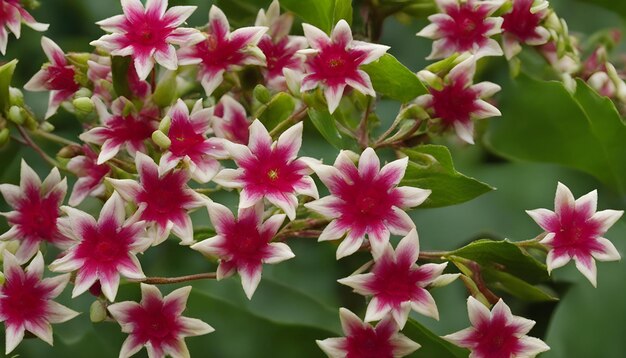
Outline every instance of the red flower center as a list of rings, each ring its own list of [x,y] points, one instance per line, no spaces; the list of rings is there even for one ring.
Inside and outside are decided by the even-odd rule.
[[[512,34],[522,41],[526,41],[538,37],[536,30],[537,27],[541,21],[541,13],[532,14],[530,10],[533,2],[533,0],[515,0],[514,2],[512,11],[503,16],[504,21],[502,27],[504,31]]]
[[[430,92],[433,97],[433,108],[436,117],[441,118],[445,126],[449,126],[454,124],[454,122],[466,122],[470,120],[470,114],[478,109],[476,103],[478,96],[477,92],[469,87],[466,87],[467,81],[464,79],[455,81],[445,86],[440,91],[431,87]]]
[[[289,39],[285,37],[275,44],[269,36],[264,36],[258,45],[266,57],[267,69],[269,73],[270,77],[278,76],[282,76],[282,72],[283,68],[299,68],[300,60],[294,56],[298,48],[289,46]]]
[[[110,136],[121,142],[129,142],[138,145],[147,139],[151,137],[152,133],[155,129],[155,125],[151,118],[139,115],[140,116],[135,116],[130,114],[125,116],[118,115],[110,119],[109,126],[111,132]]]
[[[492,25],[485,22],[487,15],[487,10],[485,6],[475,6],[469,2],[461,4],[458,8],[455,6],[450,6],[446,11],[451,18],[440,22],[439,26],[445,37],[448,41],[453,42],[456,46],[458,51],[469,51],[476,45],[482,46],[487,40],[486,33],[492,29]]]
[[[167,38],[172,33],[173,29],[168,21],[147,14],[143,16],[135,16],[127,17],[127,21],[122,27],[126,32],[126,37],[122,41],[122,46],[134,46],[136,50],[142,51],[156,48],[162,50],[167,46]]]
[[[474,347],[473,351],[478,355],[485,358],[496,358],[509,357],[522,351],[523,346],[520,343],[519,339],[516,335],[518,334],[518,330],[515,326],[508,324],[505,317],[501,315],[495,315],[489,320],[477,326],[473,336],[468,339],[474,343]]]
[[[151,342],[156,348],[160,348],[165,344],[171,344],[176,342],[177,338],[181,331],[182,327],[178,319],[177,313],[173,304],[165,305],[162,301],[155,297],[143,297],[142,306],[132,308],[129,313],[129,319],[133,324],[133,334],[137,340],[144,343]]]
[[[0,313],[5,316],[8,323],[17,324],[24,323],[24,321],[32,321],[46,318],[47,312],[47,303],[50,291],[40,284],[40,280],[32,275],[16,273],[7,277],[7,281],[0,289]]]
[[[346,358],[393,358],[393,348],[389,341],[390,337],[386,334],[380,334],[370,326],[363,329],[360,328],[350,336],[346,337],[346,349],[347,353]]]
[[[133,239],[126,229],[120,229],[114,221],[110,220],[106,220],[96,225],[85,228],[82,234],[82,240],[75,252],[76,257],[88,260],[87,265],[96,265],[100,267],[104,264],[108,269],[110,265],[114,265],[127,258],[131,242]]]
[[[326,81],[327,85],[341,84],[345,83],[345,78],[355,76],[359,66],[366,57],[366,52],[352,49],[347,50],[343,45],[331,44],[321,49],[317,55],[309,60],[308,63],[316,77]]]
[[[257,264],[261,262],[266,257],[266,249],[271,238],[260,232],[256,222],[253,217],[242,217],[234,223],[227,227],[223,234],[226,239],[224,245],[225,251],[232,255],[232,259],[240,265],[245,265],[246,263]]]
[[[175,156],[181,157],[187,155],[193,158],[194,157],[204,155],[201,144],[206,140],[202,133],[197,133],[195,132],[191,123],[183,119],[172,121],[168,134],[171,141],[171,145],[169,149]]]
[[[219,38],[211,33],[206,40],[194,46],[195,57],[202,59],[202,65],[210,69],[225,70],[232,65],[240,65],[247,56],[243,51],[245,44],[241,41],[231,41],[226,38]]]
[[[75,77],[75,70],[73,66],[63,66],[49,65],[46,69],[49,76],[46,84],[46,88],[50,90],[55,90],[71,92],[76,92],[81,86],[76,82]]]
[[[62,198],[53,192],[42,198],[39,192],[39,188],[33,187],[28,187],[25,192],[25,197],[16,208],[18,215],[14,218],[7,220],[13,225],[19,225],[19,229],[22,236],[29,240],[55,242],[59,235],[57,227],[57,220],[59,216],[59,208]]]
[[[185,206],[194,200],[192,196],[185,191],[186,178],[182,172],[170,172],[160,178],[156,170],[150,170],[141,178],[143,189],[137,196],[137,201],[141,203],[147,203],[146,208],[142,215],[142,219],[150,221],[156,222],[164,228],[168,220],[174,220],[179,218],[185,214]]]
[[[424,274],[417,268],[399,264],[391,261],[381,261],[373,270],[375,277],[369,287],[381,300],[394,306],[398,306],[403,302],[419,298],[421,287],[417,284],[424,279]]]
[[[244,171],[242,178],[247,189],[253,192],[260,192],[264,194],[271,193],[284,193],[293,192],[296,184],[302,179],[305,166],[298,161],[288,161],[287,151],[276,148],[265,148],[255,153],[256,157],[241,161],[240,166]],[[265,173],[265,175],[258,175],[261,173]]]
[[[584,212],[569,210],[561,210],[560,222],[555,223],[555,236],[552,244],[556,254],[561,254],[566,253],[572,256],[579,255],[586,256],[590,255],[592,251],[604,252],[603,247],[597,242],[596,238],[601,235],[600,225],[587,217]]]

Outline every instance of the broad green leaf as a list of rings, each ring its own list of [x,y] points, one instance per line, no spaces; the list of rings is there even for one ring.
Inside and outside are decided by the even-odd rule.
[[[419,207],[440,207],[458,204],[472,199],[494,189],[493,187],[457,172],[453,165],[451,155],[447,147],[438,145],[423,145],[402,151],[408,156],[409,162],[404,179],[402,180],[401,185],[406,185],[433,190],[428,199]]]
[[[626,19],[626,3],[622,1],[608,0],[581,0],[584,2],[591,4],[598,5],[614,12],[618,14],[623,18]]]
[[[161,79],[160,79],[152,96],[154,103],[161,107],[166,107],[172,104],[176,100],[177,96],[177,71],[167,71]]]
[[[540,81],[521,75],[512,85],[505,86],[500,106],[502,117],[490,121],[491,127],[487,137],[487,143],[495,152],[507,158],[556,163],[581,170],[594,176],[607,185],[625,195],[626,190],[626,128],[612,102],[598,95],[582,81],[578,81],[576,93],[573,97],[560,82]]]
[[[420,344],[421,346],[416,352],[408,357],[426,357],[449,358],[468,358],[469,351],[454,345],[438,336],[422,325],[418,322],[411,318],[410,317],[402,332],[405,335],[412,340]]]
[[[404,102],[412,100],[419,96],[427,93],[427,90],[415,74],[401,63],[393,56],[389,54],[385,54],[375,62],[362,66],[363,70],[368,73],[372,81],[374,89],[385,96]]]
[[[0,67],[0,110],[4,113],[9,109],[10,105],[10,98],[9,89],[18,60],[15,59],[1,66]]]
[[[112,56],[112,64],[111,68],[112,70],[113,86],[115,91],[119,96],[123,96],[130,99],[132,97],[132,93],[129,86],[128,79],[128,70],[131,63],[131,56],[124,57],[116,56]]]
[[[317,0],[313,1],[291,0],[281,0],[280,2],[281,6],[299,16],[303,21],[319,28],[327,33],[334,27],[333,19],[335,4],[335,0]]]
[[[547,281],[549,278],[546,266],[531,256],[509,241],[505,240],[497,241],[486,239],[482,239],[471,243],[466,246],[452,252],[451,255],[456,256],[475,261],[486,269],[492,269],[506,272],[533,284]]]
[[[342,145],[343,141],[342,136],[337,128],[335,120],[328,110],[317,110],[311,108],[307,112],[311,120],[314,125],[326,140],[337,149],[341,149],[344,147]]]
[[[352,14],[353,16],[352,0],[335,0],[334,10],[333,15],[333,24],[335,24],[342,19],[347,20],[348,24],[352,24]]]
[[[284,92],[277,93],[264,108],[261,113],[257,115],[259,119],[265,126],[268,130],[272,130],[277,125],[289,117],[293,112],[295,108],[295,101],[290,95]]]
[[[494,269],[486,269],[481,272],[483,277],[487,284],[491,289],[495,289],[506,292],[516,297],[526,301],[534,302],[557,301],[558,299],[555,295],[540,287],[531,285],[525,281],[505,272]]]
[[[249,26],[254,23],[259,10],[260,9],[267,9],[272,0],[217,0],[214,2],[227,16],[231,27],[238,27]],[[282,6],[282,1],[280,1],[280,2]]]

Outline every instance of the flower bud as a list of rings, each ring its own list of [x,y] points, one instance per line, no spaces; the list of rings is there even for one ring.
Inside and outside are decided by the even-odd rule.
[[[83,153],[83,151],[81,147],[77,145],[68,145],[62,148],[61,148],[57,154],[57,157],[69,159],[77,156]]]
[[[88,97],[89,98],[93,95],[92,91],[87,88],[83,88],[85,87],[81,88],[74,94],[74,98]]]
[[[88,114],[92,112],[94,109],[94,104],[90,97],[80,97],[75,99],[74,99],[72,103],[73,105],[76,109],[84,114]]]
[[[42,122],[39,126],[40,129],[45,132],[50,132],[54,131],[55,127],[49,122]]]
[[[158,130],[157,130],[152,133],[152,140],[162,149],[167,150],[171,145],[171,141],[162,131]]]
[[[23,109],[15,105],[14,105],[10,107],[8,112],[7,117],[10,121],[18,125],[22,125],[25,121],[25,118],[23,114]]]
[[[176,99],[177,91],[177,75],[176,71],[167,71],[163,77],[162,77],[157,85],[152,98],[153,102],[160,107],[165,107],[170,105]]]
[[[9,100],[11,105],[16,105],[22,107],[24,104],[24,97],[22,91],[18,89],[13,87],[9,87]]]
[[[106,308],[105,303],[99,300],[95,300],[91,305],[90,308],[89,315],[91,322],[96,323],[98,323],[104,321],[107,317],[107,312]]]
[[[260,102],[264,104],[267,104],[271,99],[271,95],[268,89],[264,86],[259,84],[254,88],[253,93],[254,97]]]
[[[165,116],[161,121],[158,128],[159,130],[160,131],[164,133],[168,133],[171,123],[171,119],[169,116]]]
[[[0,130],[0,148],[2,147],[8,143],[10,138],[10,132],[8,128],[2,128],[4,129]]]

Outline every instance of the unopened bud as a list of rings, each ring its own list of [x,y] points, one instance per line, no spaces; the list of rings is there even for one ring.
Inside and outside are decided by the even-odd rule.
[[[98,323],[104,321],[107,317],[107,312],[106,308],[105,303],[99,300],[95,300],[91,305],[90,308],[89,315],[91,322],[96,323]]]
[[[18,89],[13,87],[9,87],[9,100],[11,105],[16,105],[22,107],[24,104],[24,97],[22,91]]]
[[[5,277],[3,273],[1,271],[0,274],[0,285],[3,285],[5,282]]]
[[[152,99],[155,104],[161,107],[165,107],[170,105],[175,100],[177,93],[177,75],[176,71],[167,71],[165,75],[161,78],[155,89]]]
[[[76,109],[84,114],[88,114],[92,112],[94,109],[94,103],[92,99],[88,97],[81,97],[74,99],[72,103],[73,105]]]
[[[0,130],[0,148],[2,147],[8,143],[10,138],[10,132],[8,128],[2,128],[4,129]]]
[[[77,156],[83,153],[82,149],[80,146],[76,145],[68,145],[62,148],[61,148],[57,154],[57,157],[69,159]]]
[[[271,95],[268,89],[264,86],[259,84],[254,88],[253,93],[254,97],[260,102],[264,104],[267,104],[271,99]]]
[[[7,116],[9,120],[18,125],[22,125],[25,121],[25,118],[23,114],[23,109],[15,105],[14,105],[9,108],[9,110]]]
[[[83,87],[82,87],[74,94],[74,98],[89,97],[89,99],[93,95],[92,91],[87,88]]]
[[[157,130],[152,133],[152,140],[161,148],[165,150],[167,150],[171,145],[171,140],[162,131],[158,130]]]
[[[171,123],[171,119],[169,116],[165,116],[161,121],[158,128],[159,130],[160,131],[164,133],[168,133]]]
[[[41,130],[45,132],[50,132],[54,131],[55,127],[49,122],[42,122],[39,127],[40,129]]]

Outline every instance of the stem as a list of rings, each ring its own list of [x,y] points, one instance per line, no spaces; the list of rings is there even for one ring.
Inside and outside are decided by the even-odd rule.
[[[416,120],[416,121],[412,127],[403,135],[399,138],[391,138],[383,141],[379,143],[376,143],[372,146],[376,149],[377,148],[391,146],[395,146],[405,140],[409,138],[420,128],[422,124],[422,120]]]
[[[438,260],[445,261],[447,260],[447,256],[451,254],[451,252],[449,251],[421,251],[419,254],[419,259],[422,260]]]
[[[284,241],[289,238],[318,238],[321,234],[322,230],[288,230],[280,233],[275,236],[275,241]]]
[[[38,129],[34,131],[33,130],[33,134],[64,146],[67,145],[81,146],[81,144],[75,142],[62,137],[52,133],[46,132]]]
[[[528,240],[513,242],[512,243],[517,246],[521,248],[533,248],[538,249],[543,251],[547,251],[547,247],[539,242],[548,234],[544,232],[535,237],[535,238]]]
[[[304,105],[301,109],[291,115],[275,127],[269,132],[270,136],[274,137],[276,135],[280,133],[287,127],[300,121],[306,115],[308,107]]]
[[[197,188],[193,190],[197,192],[197,193],[204,194],[209,194],[217,192],[222,190],[222,189],[219,185],[218,187],[212,188]]]
[[[369,144],[369,134],[368,121],[370,114],[372,110],[372,97],[368,96],[366,110],[359,124],[357,132],[358,132],[358,141],[359,145],[363,148],[367,148]]]
[[[139,281],[140,282],[150,284],[171,284],[192,281],[196,280],[209,279],[216,279],[217,276],[215,272],[211,272],[209,273],[205,273],[188,275],[184,276],[174,277],[148,277],[143,280]]]
[[[394,120],[391,125],[384,133],[380,135],[378,139],[376,140],[374,145],[375,147],[385,140],[401,122],[403,119],[399,114]]]
[[[17,128],[21,135],[24,140],[25,144],[33,149],[40,156],[48,163],[52,166],[61,169],[60,164],[56,160],[51,157],[31,139],[27,132],[20,125],[16,125]]]

